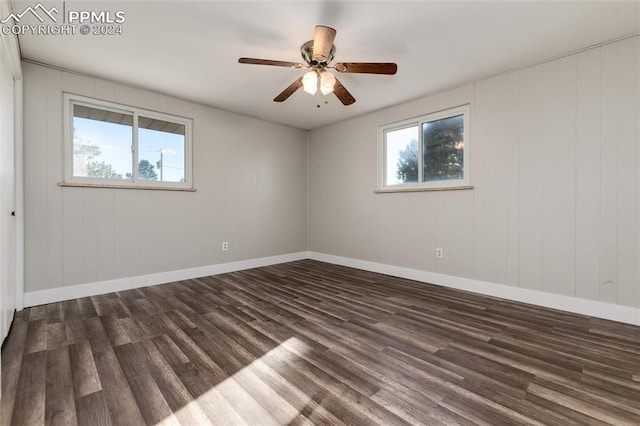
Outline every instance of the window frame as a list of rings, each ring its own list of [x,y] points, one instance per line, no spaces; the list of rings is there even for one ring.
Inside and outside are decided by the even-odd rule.
[[[378,127],[378,179],[377,192],[427,191],[429,190],[470,189],[470,154],[470,138],[471,104],[464,104],[412,118],[383,125]],[[464,154],[463,161],[463,179],[454,179],[423,182],[424,165],[423,152],[424,139],[423,124],[445,119],[463,115]],[[418,183],[386,184],[387,171],[387,149],[386,134],[390,132],[408,128],[418,126]]]
[[[145,189],[176,190],[193,191],[192,172],[192,131],[193,119],[149,110],[69,93],[63,93],[63,121],[64,125],[63,134],[63,159],[64,177],[62,185],[75,186]],[[73,155],[74,149],[73,134],[74,104],[132,116],[132,144],[131,149],[132,179],[113,179],[73,175]],[[185,141],[184,152],[185,165],[184,182],[151,181],[138,178],[138,164],[139,160],[138,149],[138,121],[140,116],[147,118],[161,120],[185,126]]]

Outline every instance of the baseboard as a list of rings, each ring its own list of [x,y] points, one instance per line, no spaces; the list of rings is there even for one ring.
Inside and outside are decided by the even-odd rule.
[[[306,259],[310,259],[414,280],[511,300],[620,322],[640,326],[640,309],[516,287],[402,267],[315,252],[299,252],[281,255],[186,269],[84,284],[24,293],[24,305],[28,307],[85,297],[189,279]]]
[[[307,251],[239,261],[152,274],[90,283],[24,293],[24,306],[28,307],[114,292],[127,290],[154,285],[237,271],[289,262],[308,258]]]
[[[443,286],[540,306],[611,320],[634,325],[640,325],[640,309],[550,293],[470,279],[413,269],[366,261],[314,252],[308,252],[308,258],[315,260],[350,267]]]

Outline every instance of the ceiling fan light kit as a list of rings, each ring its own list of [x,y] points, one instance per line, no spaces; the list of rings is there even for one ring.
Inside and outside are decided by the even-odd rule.
[[[311,95],[315,95],[317,93],[318,81],[317,75],[316,71],[310,71],[303,75],[302,79],[303,87],[303,91]]]
[[[305,43],[301,47],[301,55],[307,65],[292,62],[240,57],[238,63],[287,67],[295,69],[305,68],[310,70],[295,81],[277,96],[273,98],[275,102],[282,102],[288,98],[301,87],[311,95],[315,95],[319,89],[324,96],[333,92],[345,106],[353,104],[355,99],[333,74],[326,69],[333,69],[341,73],[361,73],[391,75],[397,73],[397,65],[393,63],[357,63],[353,62],[347,63],[338,63],[334,66],[328,66],[334,57],[336,48],[333,44],[336,34],[336,30],[326,26],[319,25],[315,27],[314,39]]]
[[[320,86],[320,90],[323,95],[327,95],[333,92],[336,80],[334,75],[327,71],[318,71],[314,70],[306,73],[302,78],[303,90],[311,95],[315,95],[318,89],[318,85]]]
[[[336,79],[334,75],[327,71],[322,71],[320,74],[320,89],[322,94],[325,95],[332,93],[334,90]]]

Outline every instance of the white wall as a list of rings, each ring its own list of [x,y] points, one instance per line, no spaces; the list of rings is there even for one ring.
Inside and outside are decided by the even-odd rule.
[[[640,308],[639,192],[639,37],[629,39],[495,77],[309,132],[309,251],[533,290]],[[471,180],[474,190],[376,194],[376,127],[385,124],[468,102],[472,103],[471,142]],[[444,247],[445,259],[435,260],[435,247]]]
[[[307,161],[306,132],[94,78],[77,75],[24,62],[25,86],[25,212],[25,292],[32,292],[57,288],[297,252],[306,250],[306,221]],[[62,95],[64,91],[191,118],[193,122],[193,179],[197,192],[182,192],[120,189],[59,187],[63,177],[62,146]],[[221,252],[221,241],[229,241],[230,251]]]

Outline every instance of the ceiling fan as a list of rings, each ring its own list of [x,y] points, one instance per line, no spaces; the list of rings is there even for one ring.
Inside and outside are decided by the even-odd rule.
[[[310,69],[308,73],[297,79],[274,98],[274,102],[283,102],[302,86],[305,92],[314,95],[317,91],[319,85],[321,93],[325,95],[333,92],[345,106],[353,104],[356,100],[351,94],[328,69],[333,69],[340,73],[361,73],[394,75],[397,71],[397,65],[393,63],[351,62],[345,62],[337,63],[333,66],[328,66],[335,56],[335,47],[333,43],[337,30],[326,26],[316,25],[314,35],[314,39],[306,42],[301,47],[301,54],[306,64],[292,62],[242,57],[238,59],[238,63],[287,67],[295,69]]]

